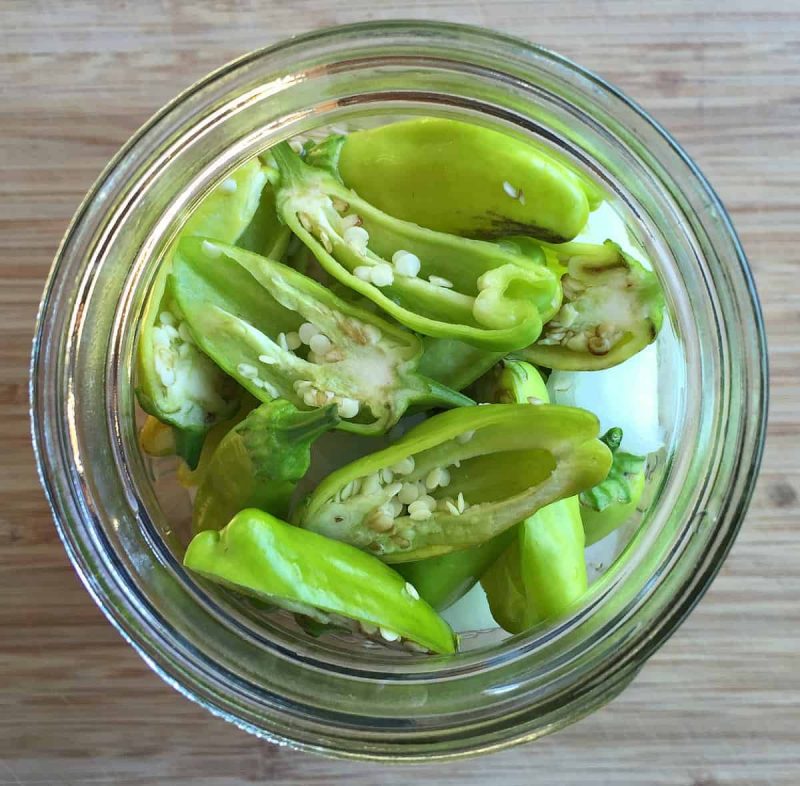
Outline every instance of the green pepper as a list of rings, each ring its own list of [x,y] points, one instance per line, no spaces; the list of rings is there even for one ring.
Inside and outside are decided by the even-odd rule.
[[[544,620],[560,615],[585,593],[588,585],[584,554],[584,535],[577,496],[572,496],[547,505],[523,521],[516,529],[516,537],[510,546],[480,578],[494,618],[503,628],[512,633],[521,632]],[[549,399],[544,381],[537,371],[527,363],[507,362],[500,376],[494,396],[495,400],[527,401],[538,406]]]
[[[527,234],[555,241],[572,239],[581,231],[589,216],[589,200],[582,180],[547,153],[541,152],[529,143],[503,133],[472,124],[441,118],[417,118],[330,138],[309,153],[309,161],[337,172],[345,185],[388,214],[434,230],[471,237],[492,237],[507,234]]]
[[[374,557],[350,546],[289,525],[262,511],[248,509],[240,511],[222,531],[204,531],[194,536],[185,554],[183,565],[213,582],[325,623],[345,618],[366,633],[388,642],[404,641],[437,653],[451,654],[455,651],[456,639],[451,629],[400,575]]]
[[[598,420],[585,410],[549,405],[536,406],[505,404],[462,408],[435,415],[406,433],[394,445],[358,460],[331,474],[317,487],[296,517],[299,525],[373,552],[388,562],[405,562],[435,556],[482,543],[509,528],[545,505],[595,485],[606,475],[612,459],[608,448],[597,439]]]
[[[514,354],[521,358],[548,368],[566,370],[597,370],[612,367],[629,358],[654,341],[663,321],[664,299],[657,277],[632,257],[624,253],[617,244],[608,240],[602,245],[578,243],[544,246],[549,258],[554,254],[566,270],[561,279],[563,303],[555,317],[547,322],[534,344]]]
[[[282,175],[277,190],[277,210],[294,233],[311,249],[321,264],[333,277],[373,302],[402,324],[422,334],[458,340],[495,351],[507,351],[528,345],[538,337],[543,323],[558,310],[561,296],[556,277],[546,268],[494,244],[436,232],[388,216],[342,185],[327,171],[306,165],[285,142],[270,150]]]
[[[311,459],[311,446],[316,439],[339,423],[334,405],[309,412],[298,411],[289,401],[278,399],[257,407],[224,437],[215,451],[196,495],[193,511],[193,525],[196,532],[224,527],[237,512],[250,507],[259,508],[283,519],[288,515],[290,502],[297,483],[307,473]]]
[[[421,596],[438,610],[444,610],[457,601],[471,589],[484,573],[512,543],[516,536],[516,528],[512,527],[488,541],[479,545],[430,558],[398,565],[398,571],[416,586]],[[484,375],[474,387],[474,395],[477,400],[492,403],[529,403],[527,395],[546,396],[546,390],[541,382],[541,377],[526,363],[508,362],[498,366],[491,372]],[[447,369],[447,358],[442,357],[443,367]]]
[[[344,301],[313,280],[284,265],[235,247],[196,238],[182,240],[175,258],[172,284],[176,299],[200,348],[261,402],[283,397],[299,407],[314,408],[336,403],[345,430],[366,434],[383,433],[395,424],[409,406],[453,406],[473,404],[470,399],[416,373],[422,348],[420,340],[409,332]]]
[[[191,337],[168,284],[175,244],[166,253],[148,298],[140,324],[137,353],[137,396],[140,404],[147,413],[174,427],[175,449],[193,469],[196,465],[205,435],[216,423],[231,417],[239,407],[241,389],[198,349]],[[265,170],[256,159],[243,165],[205,197],[191,214],[179,237],[188,237],[200,234],[229,242],[236,241],[251,221],[257,209],[266,180]]]
[[[590,545],[600,540],[626,522],[635,511],[644,490],[646,467],[646,457],[638,456],[619,450],[623,434],[621,428],[613,428],[600,438],[611,449],[613,460],[607,478],[599,484],[585,491],[580,494],[580,512],[586,539],[586,545]]]

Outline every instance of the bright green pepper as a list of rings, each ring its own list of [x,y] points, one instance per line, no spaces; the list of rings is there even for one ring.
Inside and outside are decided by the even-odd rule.
[[[343,420],[339,428],[365,434],[383,433],[395,424],[409,406],[453,406],[473,404],[471,400],[415,372],[422,352],[421,342],[411,333],[346,302],[315,281],[282,264],[225,244],[190,238],[181,242],[174,263],[172,288],[194,338],[205,353],[260,401],[285,398],[299,407],[316,408],[335,403]]]
[[[416,586],[421,596],[438,610],[446,609],[469,591],[486,571],[516,539],[516,528],[512,527],[488,541],[479,545],[430,558],[398,565],[398,571]],[[473,394],[477,400],[492,403],[528,403],[528,395],[544,396],[546,401],[546,389],[539,375],[526,363],[508,362],[497,366],[493,372],[485,374],[474,387]]]
[[[261,509],[283,519],[288,515],[290,502],[297,483],[307,473],[311,460],[311,446],[316,439],[340,423],[333,405],[309,412],[298,411],[289,401],[278,399],[258,407],[224,437],[214,453],[194,501],[193,524],[195,532],[223,528],[238,511],[251,507]]]
[[[515,542],[486,570],[481,579],[494,619],[511,634],[521,632],[544,620],[558,616],[575,603],[586,591],[588,584],[584,556],[584,535],[577,496],[572,496],[547,505],[523,521],[516,530]],[[527,363],[507,362],[500,378],[494,399],[509,398],[518,402],[529,402],[538,406],[549,399],[544,381],[535,369]]]
[[[434,556],[485,542],[550,503],[595,485],[606,476],[611,460],[609,449],[597,439],[598,420],[585,410],[549,405],[537,406],[508,404],[461,408],[433,416],[404,435],[394,445],[353,462],[328,476],[315,490],[297,516],[299,525],[372,551],[388,562],[405,562]]]
[[[635,511],[644,490],[646,467],[646,457],[638,456],[619,450],[623,434],[621,428],[613,428],[600,438],[611,449],[613,460],[607,478],[599,484],[585,491],[580,494],[580,513],[586,538],[586,544],[590,545],[600,540],[626,522]]]
[[[399,322],[422,334],[458,340],[488,349],[504,351],[524,347],[538,337],[543,323],[558,310],[561,296],[556,277],[548,269],[495,244],[435,232],[385,214],[342,185],[329,172],[306,165],[285,142],[270,150],[282,175],[277,190],[277,210],[292,230],[313,252],[324,269],[342,283],[371,300]]]
[[[581,231],[589,216],[589,203],[583,181],[555,159],[523,140],[476,125],[443,118],[417,118],[330,138],[309,153],[309,161],[337,172],[345,185],[388,214],[434,230],[471,237],[492,237],[508,234],[527,234],[555,241],[572,239]]]
[[[552,254],[566,270],[561,279],[564,302],[555,317],[548,321],[536,343],[514,354],[521,358],[548,368],[567,370],[595,370],[609,368],[626,360],[654,341],[663,321],[664,296],[656,276],[609,239],[602,245],[575,243],[544,246],[552,265]]]
[[[175,246],[173,244],[163,260],[140,322],[137,355],[137,397],[144,411],[175,428],[174,439],[176,450],[192,468],[196,465],[205,435],[214,424],[231,417],[239,407],[240,389],[189,340],[183,317],[172,296],[168,283]],[[266,180],[265,170],[256,159],[243,165],[205,197],[191,214],[179,237],[203,235],[229,242],[235,242],[251,222],[257,209]]]
[[[223,530],[201,532],[192,539],[184,558],[184,566],[216,583],[325,623],[344,618],[369,635],[379,634],[383,641],[406,641],[437,653],[451,654],[455,651],[456,639],[450,628],[401,576],[374,557],[350,546],[289,525],[262,511],[249,509],[239,512]]]

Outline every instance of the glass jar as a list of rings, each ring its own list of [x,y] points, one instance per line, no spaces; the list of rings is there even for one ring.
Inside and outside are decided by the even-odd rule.
[[[479,29],[445,24],[399,22],[364,24],[320,31],[247,55],[188,89],[144,126],[110,163],[80,207],[59,250],[42,301],[32,363],[33,434],[41,476],[63,542],[86,587],[113,624],[163,679],[216,714],[266,739],[336,755],[394,760],[432,759],[492,750],[548,733],[584,716],[616,696],[695,605],[719,569],[737,533],[752,491],[764,440],[767,387],[765,339],[757,298],[746,260],[724,209],[697,168],[662,128],[613,87],[556,54],[519,40]],[[474,635],[456,658],[403,656],[332,640],[314,640],[279,616],[262,618],[257,609],[198,583],[180,567],[181,544],[137,444],[131,375],[137,320],[157,262],[191,207],[236,166],[277,141],[325,125],[410,114],[441,115],[471,120],[539,141],[604,183],[611,201],[657,266],[669,307],[674,351],[658,367],[666,445],[653,471],[644,521],[571,617],[521,636]]]

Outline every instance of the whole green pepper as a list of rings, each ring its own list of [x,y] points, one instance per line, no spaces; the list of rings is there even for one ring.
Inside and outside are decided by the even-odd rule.
[[[311,459],[311,446],[316,439],[339,423],[334,405],[309,412],[298,411],[289,401],[278,399],[257,407],[224,437],[214,452],[195,497],[193,512],[193,527],[196,532],[224,527],[236,513],[245,508],[258,508],[281,518],[288,516],[290,502],[297,483],[307,473]]]
[[[147,413],[174,427],[174,441],[176,450],[192,468],[196,465],[205,435],[214,424],[232,416],[239,407],[240,393],[238,386],[207,358],[192,341],[168,284],[175,244],[166,254],[149,295],[140,323],[137,352],[137,396],[140,404]],[[243,165],[205,197],[191,214],[179,237],[188,237],[200,234],[229,242],[236,241],[254,218],[266,181],[266,171],[256,159]]]
[[[515,353],[518,357],[548,368],[566,370],[597,370],[612,367],[629,358],[654,341],[663,321],[664,296],[656,276],[608,239],[603,245],[577,243],[543,246],[553,268],[553,255],[564,268],[561,284],[563,292],[563,303],[557,314],[545,324],[542,333],[532,345]]]
[[[193,336],[203,351],[261,402],[284,397],[299,407],[316,408],[336,403],[342,429],[365,434],[383,433],[395,424],[409,406],[452,406],[473,404],[472,400],[416,373],[422,350],[421,342],[409,332],[344,301],[313,280],[284,265],[235,247],[196,238],[182,240],[174,262],[172,288]]]
[[[336,171],[346,186],[388,214],[434,230],[471,237],[491,237],[506,234],[527,234],[555,241],[571,239],[581,231],[589,216],[589,203],[583,181],[549,154],[539,151],[529,143],[503,133],[472,124],[441,118],[417,118],[330,138],[309,153],[309,161]]]
[[[577,496],[572,496],[547,505],[525,520],[515,529],[516,537],[510,546],[482,575],[481,580],[493,617],[503,628],[512,633],[521,632],[544,620],[559,616],[584,594],[588,585],[584,554],[584,535]],[[500,378],[495,398],[529,402],[538,406],[548,401],[547,388],[539,373],[527,363],[507,362]]]
[[[351,621],[368,635],[377,635],[386,642],[406,641],[436,653],[452,654],[457,641],[450,628],[401,576],[374,557],[350,546],[289,525],[261,510],[241,510],[222,531],[204,531],[194,537],[185,553],[184,566],[214,582],[324,623],[344,618]]]
[[[606,476],[612,458],[607,447],[597,439],[598,421],[590,412],[566,407],[505,404],[462,408],[435,415],[406,433],[394,445],[358,460],[332,473],[317,487],[297,516],[299,525],[370,550],[388,562],[408,562],[484,543],[549,503],[593,486]]]
[[[311,249],[324,269],[341,282],[380,306],[384,311],[409,328],[426,335],[455,339],[488,349],[507,351],[528,345],[539,336],[543,322],[557,312],[561,298],[557,278],[547,268],[495,244],[435,232],[385,214],[339,183],[328,171],[306,165],[285,142],[270,150],[281,173],[277,193],[277,210],[294,233]]]
[[[623,433],[621,428],[613,428],[600,438],[612,451],[612,464],[607,477],[604,481],[580,494],[580,514],[583,524],[587,546],[597,542],[626,522],[635,511],[643,492],[645,484],[646,458],[627,453],[620,450]]]

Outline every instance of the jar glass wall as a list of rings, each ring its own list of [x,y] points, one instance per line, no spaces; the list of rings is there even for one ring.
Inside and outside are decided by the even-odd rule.
[[[557,729],[612,699],[697,602],[719,568],[742,520],[760,459],[766,407],[766,354],[759,308],[747,264],[724,210],[697,168],[657,124],[612,87],[551,52],[487,31],[453,25],[399,22],[358,25],[313,33],[246,56],[187,90],[136,134],[104,172],[77,213],[57,256],[42,304],[32,366],[33,432],[42,479],[63,541],[82,580],[111,621],[164,679],[208,709],[261,736],[339,755],[401,759],[442,757],[493,749]],[[603,184],[616,211],[624,218],[656,266],[667,298],[671,327],[661,339],[658,388],[665,445],[653,467],[644,521],[571,617],[548,627],[510,638],[489,631],[466,638],[465,651],[454,658],[399,655],[330,638],[312,640],[281,615],[265,617],[252,605],[198,583],[179,565],[186,534],[173,525],[186,516],[185,499],[167,494],[138,449],[132,372],[137,320],[159,259],[192,206],[233,168],[282,139],[333,124],[363,124],[406,115],[436,115],[468,120],[536,141],[561,154]]]

